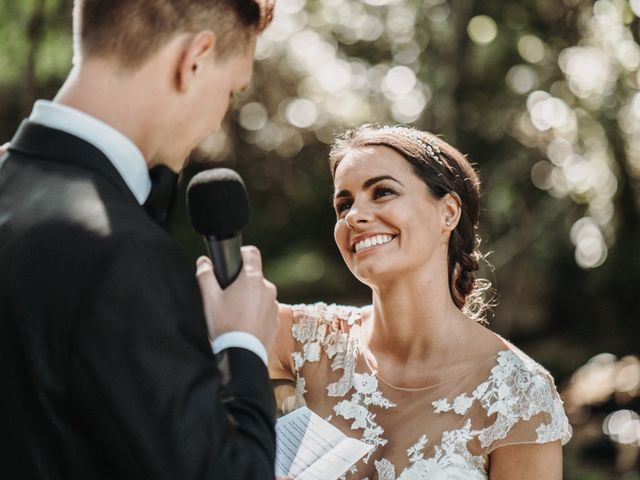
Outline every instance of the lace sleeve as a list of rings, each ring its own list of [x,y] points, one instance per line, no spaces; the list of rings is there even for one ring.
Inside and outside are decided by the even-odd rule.
[[[356,321],[361,318],[357,308],[332,304],[318,303],[306,305],[292,305],[293,321],[291,332],[293,339],[297,342],[296,350],[293,354],[293,360],[296,372],[299,372],[305,362],[316,362],[320,360],[321,355],[326,354],[330,359],[344,351],[348,336],[349,327]]]
[[[292,358],[292,354],[295,348],[295,342],[291,334],[291,331],[294,318],[292,307],[288,305],[278,304],[278,317],[280,324],[274,343],[269,353],[269,360],[268,365],[269,371],[269,375],[272,380],[295,380],[295,373]]]
[[[535,443],[542,444],[559,440],[564,446],[571,438],[571,429],[564,411],[562,402],[558,394],[552,376],[539,365],[527,357],[513,352],[502,352],[498,359],[498,365],[493,371],[488,381],[478,387],[481,401],[489,416],[495,415],[496,420],[480,432],[479,438],[488,453],[502,446],[516,444]]]
[[[314,362],[319,360],[324,349],[331,357],[335,348],[336,340],[342,329],[342,321],[349,319],[352,314],[352,308],[322,303],[315,304],[279,305],[278,315],[280,322],[279,330],[269,356],[269,367],[271,378],[276,379],[295,379],[304,363],[308,361]]]

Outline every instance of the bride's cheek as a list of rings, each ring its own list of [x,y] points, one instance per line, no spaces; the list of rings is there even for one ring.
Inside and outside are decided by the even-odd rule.
[[[347,238],[346,225],[344,224],[344,220],[339,219],[336,223],[334,230],[334,240],[338,248],[342,252],[346,248]]]

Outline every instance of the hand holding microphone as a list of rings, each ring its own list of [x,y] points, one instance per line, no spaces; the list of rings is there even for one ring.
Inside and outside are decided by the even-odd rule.
[[[264,278],[260,253],[256,247],[241,247],[241,232],[248,222],[248,204],[244,184],[236,172],[228,169],[211,169],[195,175],[187,189],[187,203],[192,225],[197,232],[203,235],[210,258],[204,257],[199,258],[197,276],[202,295],[205,313],[211,338],[227,331],[244,331],[257,337],[269,351],[278,329],[276,287]]]

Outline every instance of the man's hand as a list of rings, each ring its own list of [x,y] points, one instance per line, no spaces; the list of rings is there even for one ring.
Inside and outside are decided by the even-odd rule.
[[[215,278],[211,261],[206,257],[200,257],[197,262],[197,278],[200,286],[209,334],[211,338],[229,331],[242,331],[252,334],[260,340],[269,352],[278,330],[276,291],[275,286],[264,278],[262,271],[262,265],[260,252],[256,247],[248,246],[241,249],[243,261],[243,268],[237,279],[223,291]]]
[[[0,146],[0,156],[4,155],[8,150],[10,144],[8,142]]]

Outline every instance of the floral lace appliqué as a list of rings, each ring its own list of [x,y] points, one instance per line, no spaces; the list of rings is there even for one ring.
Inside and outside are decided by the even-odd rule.
[[[370,405],[385,408],[385,409],[397,406],[385,398],[384,398],[378,388],[378,380],[374,375],[368,374],[360,374],[354,373],[352,383],[355,391],[349,400],[343,400],[337,403],[334,407],[336,414],[348,420],[354,420],[350,428],[354,430],[359,429],[363,429],[362,440],[363,441],[376,447],[387,444],[387,439],[381,438],[385,430],[375,422],[376,415],[369,410]],[[366,463],[372,454],[373,450],[362,460]]]
[[[508,350],[498,352],[497,364],[492,370],[488,379],[476,387],[471,396],[462,393],[450,404],[447,399],[440,399],[432,403],[435,414],[452,411],[460,415],[465,415],[475,400],[479,401],[488,416],[497,415],[495,422],[486,428],[476,432],[483,448],[487,448],[494,442],[505,438],[513,426],[520,421],[527,421],[537,414],[546,413],[552,418],[549,424],[541,423],[536,430],[537,436],[536,443],[544,443],[560,439],[566,442],[570,435],[570,429],[559,398],[554,394],[552,383],[546,379],[539,366],[527,357]]]
[[[391,408],[397,406],[384,397],[379,389],[378,379],[373,374],[359,374],[355,372],[355,360],[360,347],[358,342],[361,317],[357,309],[332,305],[319,304],[303,307],[305,314],[299,323],[293,325],[292,332],[294,338],[304,346],[302,352],[294,352],[293,358],[297,373],[297,393],[304,390],[304,381],[299,372],[305,362],[319,362],[322,348],[332,360],[331,367],[333,371],[343,369],[343,374],[339,380],[326,386],[328,397],[344,397],[353,389],[350,399],[340,401],[332,408],[337,415],[347,420],[352,420],[351,429],[356,430],[363,429],[361,440],[376,447],[387,444],[387,439],[382,437],[384,430],[376,421],[376,414],[370,411],[370,407]],[[349,326],[349,333],[338,327],[343,320]],[[362,460],[367,463],[375,449]]]
[[[414,463],[418,461],[423,459],[424,455],[422,451],[425,447],[428,442],[428,438],[427,435],[422,435],[418,441],[407,450],[407,454],[411,463]]]
[[[541,423],[537,429],[537,443],[543,443],[553,440],[561,439],[565,443],[570,436],[570,428],[562,407],[562,402],[554,393],[551,381],[545,377],[540,368],[535,362],[510,350],[499,352],[496,366],[492,369],[489,379],[477,387],[473,394],[489,415],[498,414],[493,424],[479,432],[479,437],[482,447],[487,448],[494,442],[505,438],[513,426],[520,421],[526,421],[541,413],[548,413],[552,420],[548,423]]]
[[[442,399],[435,401],[432,403],[435,413],[440,413],[447,412],[452,410],[456,413],[460,415],[466,414],[469,409],[474,401],[474,397],[463,394],[459,394],[454,400],[451,405],[446,399]]]
[[[375,460],[374,463],[379,480],[396,480],[395,468],[393,464],[388,460],[384,458],[380,460]]]
[[[506,438],[513,426],[522,421],[526,421],[541,413],[546,413],[550,420],[547,424],[542,420],[535,430],[535,442],[544,443],[560,439],[565,443],[570,437],[571,430],[560,399],[555,392],[552,380],[540,366],[524,355],[511,350],[498,352],[496,364],[487,379],[481,383],[470,393],[461,393],[453,398],[441,398],[431,403],[434,414],[452,413],[467,417],[462,428],[443,432],[440,444],[432,447],[427,435],[422,435],[406,451],[409,465],[396,477],[396,466],[386,458],[375,458],[374,465],[379,480],[486,480],[485,462],[491,446],[497,441]],[[305,362],[319,362],[324,354],[330,361],[332,371],[342,370],[340,378],[327,386],[327,396],[337,398],[332,410],[338,416],[349,421],[351,430],[362,430],[361,440],[376,447],[362,461],[368,463],[373,453],[389,442],[383,437],[384,429],[376,422],[376,414],[372,407],[387,409],[397,406],[383,396],[376,375],[355,372],[356,360],[361,349],[360,341],[361,317],[359,308],[320,304],[293,307],[304,314],[292,329],[293,338],[302,344],[302,350],[292,354],[296,372],[296,403],[304,404],[305,380],[300,372]],[[481,406],[486,418],[496,416],[491,424],[473,425],[471,418]],[[469,451],[469,442],[477,438],[484,450],[478,457]],[[358,472],[355,465],[346,476],[354,475]],[[425,459],[427,448],[432,455]]]
[[[426,436],[421,437],[407,452],[410,457],[410,466],[403,470],[397,480],[449,480],[453,479],[486,480],[486,475],[483,468],[483,459],[479,456],[473,456],[468,450],[466,445],[474,436],[471,426],[471,420],[467,419],[463,428],[448,432],[444,432],[441,445],[435,447],[435,455],[430,458],[426,459],[417,451],[425,448],[427,441]]]
[[[344,374],[337,382],[328,386],[328,392],[330,396],[344,396],[351,387],[351,377],[355,366],[356,340],[357,336],[348,334],[339,325],[343,321],[350,326],[356,324],[361,317],[357,309],[348,307],[319,303],[314,305],[301,305],[291,306],[295,310],[301,310],[304,314],[301,319],[292,326],[292,337],[303,345],[303,352],[293,352],[294,364],[298,375],[304,363],[308,361],[312,362],[319,361],[322,349],[332,361],[331,367],[334,371],[342,369]]]

